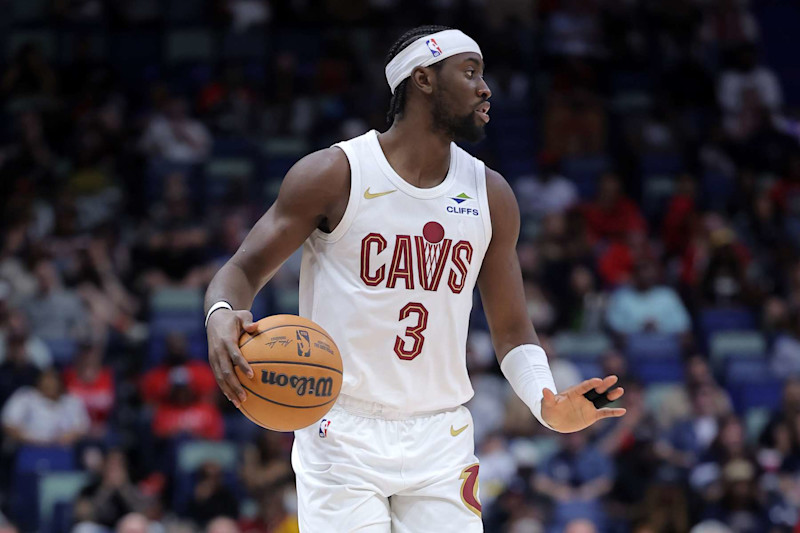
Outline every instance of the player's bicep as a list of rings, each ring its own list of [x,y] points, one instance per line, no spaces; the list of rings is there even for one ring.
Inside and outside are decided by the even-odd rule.
[[[260,285],[267,281],[288,257],[298,249],[327,216],[342,194],[346,196],[349,190],[349,166],[343,152],[336,147],[311,154],[302,159],[290,169],[283,181],[276,201],[252,228],[230,262],[243,269],[251,280]]]
[[[499,358],[503,357],[509,350],[521,344],[538,342],[528,315],[520,266],[516,248],[520,225],[518,205],[511,189],[500,175],[492,171],[487,171],[487,184],[492,222],[492,240],[487,250],[478,280],[478,284],[484,309],[491,332],[494,346]]]

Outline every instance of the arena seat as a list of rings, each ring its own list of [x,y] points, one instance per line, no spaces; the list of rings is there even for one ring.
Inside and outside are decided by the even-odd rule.
[[[701,310],[699,316],[699,330],[702,342],[704,346],[709,346],[711,336],[715,333],[721,331],[744,330],[754,330],[756,327],[756,317],[749,309],[737,307],[731,307],[729,308],[709,308]]]
[[[637,333],[626,336],[625,351],[630,360],[649,358],[674,358],[680,360],[681,356],[681,349],[679,336],[675,335],[656,333]]]
[[[67,503],[72,504],[82,488],[86,485],[89,475],[85,472],[77,471],[75,472],[55,472],[42,475],[38,481],[39,505],[39,522],[41,531],[51,532],[58,529],[59,524],[54,518],[55,507],[60,503]]]
[[[9,506],[11,516],[23,531],[37,530],[39,525],[39,477],[57,471],[71,471],[77,467],[72,448],[55,446],[51,447],[23,446],[18,450],[14,463],[11,485]]]
[[[598,358],[604,353],[611,348],[611,341],[604,333],[582,333],[564,332],[555,336],[552,341],[554,347],[560,356],[573,360],[580,359],[588,359],[593,360]]]
[[[767,349],[766,342],[762,334],[755,330],[732,330],[728,331],[718,331],[710,335],[709,344],[709,352],[711,361],[713,366],[718,369],[724,365],[725,360],[731,357],[740,358],[746,358],[751,357],[756,358],[764,356]]]

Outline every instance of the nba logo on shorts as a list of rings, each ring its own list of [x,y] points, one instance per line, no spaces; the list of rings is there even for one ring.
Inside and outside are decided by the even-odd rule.
[[[308,331],[302,330],[296,330],[297,346],[297,350],[298,356],[303,357],[310,357],[310,348],[311,350],[309,335]]]
[[[322,419],[320,423],[319,430],[319,437],[322,438],[326,438],[327,436],[327,430],[331,423],[331,421],[327,419]]]
[[[439,46],[436,42],[434,38],[427,40],[426,43],[431,52],[433,57],[437,57],[441,55],[443,53],[442,52]]]

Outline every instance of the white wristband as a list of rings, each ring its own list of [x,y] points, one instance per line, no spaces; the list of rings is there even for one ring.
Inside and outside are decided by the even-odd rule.
[[[212,305],[207,314],[205,320],[205,326],[206,328],[210,317],[212,313],[219,309],[226,308],[224,309],[233,310],[232,306],[228,302],[224,301],[219,301]]]
[[[543,389],[548,388],[555,394],[557,393],[553,378],[545,351],[539,346],[530,344],[524,344],[516,347],[507,353],[501,363],[501,369],[503,373],[515,392],[530,409],[532,413],[540,423],[549,429],[554,429],[544,421],[541,412],[541,407],[543,396]]]

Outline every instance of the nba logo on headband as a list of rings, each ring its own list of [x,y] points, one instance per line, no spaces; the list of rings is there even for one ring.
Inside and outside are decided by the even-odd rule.
[[[385,72],[388,85],[393,93],[398,85],[405,79],[409,77],[415,67],[427,67],[454,55],[469,52],[477,54],[482,57],[481,50],[475,41],[459,30],[445,30],[420,37],[398,53],[385,67]]]
[[[441,55],[442,52],[441,49],[437,43],[435,39],[432,38],[428,40],[427,39],[426,43],[433,57],[437,57]]]

